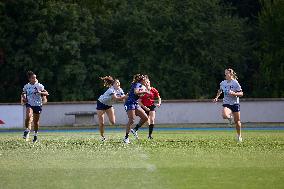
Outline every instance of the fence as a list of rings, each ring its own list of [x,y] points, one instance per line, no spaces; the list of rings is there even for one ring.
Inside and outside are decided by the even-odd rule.
[[[165,100],[160,108],[156,108],[157,111],[156,116],[156,124],[179,124],[202,123],[226,123],[221,117],[222,102],[215,104],[210,100]],[[284,99],[241,99],[241,118],[242,122],[251,122],[280,123],[284,123]],[[48,104],[44,105],[40,121],[40,126],[55,126],[72,125],[75,120],[74,116],[66,116],[64,113],[76,111],[96,111],[96,102],[49,102]],[[0,119],[6,123],[0,126],[0,128],[22,128],[24,124],[25,112],[25,107],[18,104],[9,103],[5,104],[0,104]],[[116,119],[116,123],[120,125],[127,123],[127,116],[122,103],[114,104]],[[95,119],[95,124],[97,124],[97,119]]]

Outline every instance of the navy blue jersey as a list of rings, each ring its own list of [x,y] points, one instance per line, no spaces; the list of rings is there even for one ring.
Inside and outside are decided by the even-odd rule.
[[[139,98],[140,98],[139,96],[134,93],[134,90],[138,88],[141,88],[142,86],[142,84],[140,83],[133,83],[131,86],[131,88],[128,94],[128,98],[126,102],[124,103],[127,104],[137,103]]]

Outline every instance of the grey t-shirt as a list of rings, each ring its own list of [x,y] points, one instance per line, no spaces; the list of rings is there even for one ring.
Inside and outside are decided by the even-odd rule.
[[[26,94],[27,98],[27,103],[32,106],[42,106],[42,98],[40,94],[37,92],[42,91],[44,90],[44,86],[42,84],[38,83],[33,84],[33,85],[29,83],[24,86],[23,91]]]
[[[116,94],[116,96],[120,97],[124,95],[124,91],[120,88],[116,90],[115,91],[114,87],[110,87],[104,94],[100,96],[98,100],[102,103],[106,105],[111,106],[114,104],[115,104],[116,101],[112,99],[112,95]]]
[[[238,92],[242,91],[241,87],[237,80],[225,80],[220,83],[220,90],[224,93],[223,104],[228,104],[232,105],[235,104],[239,104],[239,97],[229,95],[229,91]]]

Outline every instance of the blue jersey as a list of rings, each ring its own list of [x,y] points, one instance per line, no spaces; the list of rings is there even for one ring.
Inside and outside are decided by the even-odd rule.
[[[134,90],[138,88],[141,88],[142,86],[142,84],[137,82],[138,83],[133,83],[131,86],[131,88],[128,94],[128,97],[126,102],[125,103],[125,104],[129,104],[138,103],[138,100],[140,97],[134,93]]]

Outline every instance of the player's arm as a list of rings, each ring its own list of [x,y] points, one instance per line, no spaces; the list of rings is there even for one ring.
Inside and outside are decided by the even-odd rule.
[[[49,95],[48,91],[46,91],[45,89],[41,91],[38,91],[39,94],[43,96],[48,96]]]
[[[138,100],[139,105],[144,109],[144,110],[149,111],[151,110],[142,103],[142,99],[141,98],[139,99]]]
[[[230,90],[229,93],[229,95],[237,97],[242,97],[243,96],[243,92],[239,83],[237,81],[235,85],[236,86],[235,89],[235,91]]]
[[[112,99],[116,101],[121,101],[125,99],[126,95],[118,96],[114,93],[112,96]]]
[[[155,106],[160,107],[161,105],[161,98],[162,97],[158,96],[158,104]]]
[[[222,90],[220,88],[217,92],[216,96],[213,100],[213,102],[217,102],[218,100],[218,99],[222,93]]]
[[[21,101],[22,103],[26,103],[27,101],[26,92],[24,90],[21,95]]]
[[[161,98],[159,93],[158,90],[157,91],[154,87],[154,94],[157,99],[158,99],[158,103],[155,105],[158,107],[162,106],[161,105]]]
[[[231,96],[242,97],[243,95],[243,91],[239,91],[235,92],[230,90],[229,93]]]
[[[135,88],[134,91],[135,95],[139,95],[138,96],[148,93],[150,93],[146,90],[140,90],[139,88]]]

